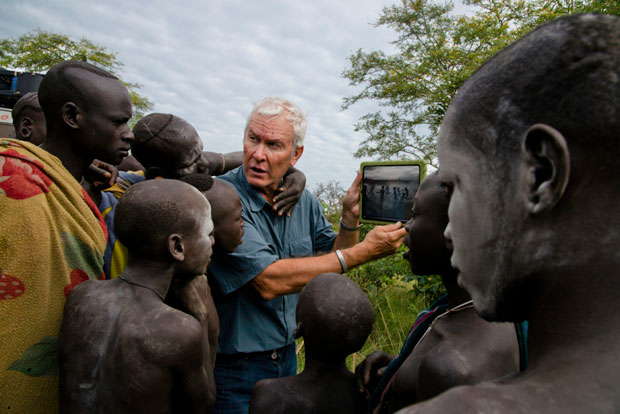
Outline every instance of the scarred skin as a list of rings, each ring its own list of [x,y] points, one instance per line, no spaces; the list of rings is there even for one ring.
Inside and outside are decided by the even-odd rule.
[[[411,404],[431,398],[452,387],[465,384],[472,384],[514,373],[519,369],[519,354],[514,325],[510,323],[490,324],[478,316],[471,308],[450,314],[437,320],[432,329],[419,343],[398,370],[381,406],[380,413],[392,413]],[[406,225],[408,232],[404,243],[411,249],[403,255],[410,263],[413,272],[418,275],[440,274],[448,292],[449,304],[451,308],[469,300],[468,294],[456,284],[456,273],[450,266],[450,250],[444,245],[443,230],[447,223],[447,195],[435,173],[424,179],[416,195],[412,217]],[[383,370],[394,357],[378,350],[368,356],[356,369],[359,390],[370,396]]]
[[[205,272],[211,257],[213,224],[210,217],[210,208],[203,195],[187,184],[170,180],[149,180],[131,187],[119,205],[116,224],[122,218],[121,205],[139,199],[152,204],[178,202],[180,216],[172,229],[155,229],[163,243],[140,247],[144,251],[136,251],[129,245],[129,264],[117,279],[102,281],[89,280],[77,286],[68,297],[59,338],[60,388],[60,411],[64,413],[203,413],[209,411],[215,400],[215,384],[213,376],[217,328],[209,324],[216,317],[206,276],[194,276]],[[167,305],[162,299],[167,296],[177,309]],[[131,227],[131,232],[148,230]],[[144,204],[138,204],[131,209],[138,209]]]

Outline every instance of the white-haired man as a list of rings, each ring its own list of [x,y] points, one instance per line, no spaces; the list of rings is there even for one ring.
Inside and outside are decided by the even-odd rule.
[[[400,246],[406,232],[400,223],[376,228],[358,245],[359,173],[343,200],[341,230],[337,236],[322,213],[320,203],[306,189],[290,217],[278,216],[272,205],[285,172],[301,158],[306,127],[306,118],[295,104],[281,98],[264,98],[255,105],[248,118],[243,141],[244,162],[242,166],[220,177],[235,187],[241,199],[245,224],[243,241],[236,252],[214,258],[208,269],[221,326],[215,372],[217,389],[215,413],[248,413],[251,388],[260,379],[290,376],[296,374],[296,360],[293,334],[298,293],[314,277],[325,272],[344,272],[349,268],[391,254]]]

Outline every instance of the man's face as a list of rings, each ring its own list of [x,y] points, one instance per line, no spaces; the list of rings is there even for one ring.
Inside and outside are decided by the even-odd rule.
[[[29,141],[36,145],[40,145],[45,140],[46,134],[46,122],[44,114],[42,111],[40,112],[31,111],[30,117],[32,120],[32,130]]]
[[[81,107],[83,135],[83,145],[87,156],[92,159],[96,158],[113,165],[117,165],[129,154],[130,146],[134,139],[134,135],[129,127],[128,122],[132,115],[132,104],[127,90],[118,80],[99,77],[91,77],[97,84],[89,85],[84,88],[90,105]]]
[[[257,114],[252,116],[244,135],[244,160],[243,167],[248,183],[263,194],[272,195],[279,185],[288,168],[296,163],[303,151],[303,147],[297,147],[293,153],[293,140],[294,134],[292,126],[286,119],[286,110],[274,117]]]
[[[410,264],[413,273],[419,275],[429,275],[440,274],[443,270],[448,269],[451,251],[445,246],[444,232],[447,222],[446,218],[447,214],[446,195],[439,187],[439,180],[437,175],[432,175],[423,181],[418,190],[414,201],[412,218],[406,224],[407,233],[403,243],[410,249],[402,255]]]
[[[166,167],[166,171],[168,174],[168,178],[176,178],[197,173],[204,173],[208,170],[208,165],[202,154],[203,148],[203,142],[195,129],[186,121],[178,119],[168,128],[174,128],[174,135],[178,138],[169,156],[170,162]]]
[[[196,224],[193,228],[186,232],[185,245],[185,260],[183,268],[186,275],[191,276],[205,274],[213,252],[214,240],[214,224],[211,217],[211,209],[206,199],[202,194],[198,193],[203,200],[196,200],[194,196],[192,201],[186,204],[191,209],[198,213],[198,218]]]
[[[228,253],[234,252],[242,242],[242,238],[244,234],[244,221],[241,216],[242,210],[241,202],[237,196],[231,204],[230,209],[224,212],[220,212],[215,225],[215,229],[214,233],[216,244],[218,251],[222,251]]]
[[[440,129],[438,151],[441,168],[439,172],[441,182],[448,187],[450,198],[448,211],[449,223],[444,236],[453,244],[452,266],[459,271],[458,284],[469,292],[479,313],[484,317],[491,320],[499,318],[506,314],[505,298],[512,294],[507,291],[515,280],[514,273],[518,271],[510,258],[512,254],[519,254],[513,250],[518,243],[519,214],[514,207],[517,203],[513,195],[516,189],[513,182],[500,182],[491,171],[488,164],[493,161],[489,155],[481,154],[473,155],[474,149],[462,150],[466,145],[457,146],[467,140],[467,133],[495,133],[490,126],[476,128],[462,128],[467,123],[471,125],[479,120],[458,116],[458,106],[452,106],[448,112]]]

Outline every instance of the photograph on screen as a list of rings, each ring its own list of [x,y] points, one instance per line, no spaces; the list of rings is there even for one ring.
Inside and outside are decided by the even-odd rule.
[[[420,165],[414,164],[405,165],[399,164],[395,165],[386,164],[382,165],[366,165],[362,167],[363,178],[362,183],[362,221],[393,222],[400,221],[405,222],[410,218],[415,195],[419,186],[421,169]]]

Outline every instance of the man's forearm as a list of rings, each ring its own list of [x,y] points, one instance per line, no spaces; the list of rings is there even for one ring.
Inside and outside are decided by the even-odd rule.
[[[334,244],[332,251],[334,251],[337,249],[345,249],[354,246],[359,240],[359,230],[348,230],[342,227],[341,224],[339,233],[336,238]],[[349,229],[356,228],[359,224],[359,218],[355,216],[344,214],[341,220]]]
[[[263,298],[268,300],[282,295],[300,292],[311,279],[320,274],[329,272],[340,273],[342,269],[340,262],[336,254],[332,252],[324,255],[311,257],[282,259],[273,263],[251,281],[256,290],[260,293]],[[366,262],[370,259],[369,253],[361,243],[341,251],[349,269]]]

